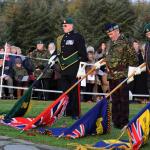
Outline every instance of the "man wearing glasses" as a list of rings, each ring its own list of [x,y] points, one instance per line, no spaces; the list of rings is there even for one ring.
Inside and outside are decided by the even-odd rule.
[[[82,61],[86,61],[87,59],[86,47],[85,46],[85,41],[82,35],[75,31],[74,30],[74,26],[73,19],[69,17],[63,21],[62,25],[64,33],[64,34],[58,37],[57,40],[57,51],[59,58],[59,62],[61,70],[62,88],[63,91],[65,91],[70,88],[73,84],[77,82],[77,73],[79,66],[79,62]],[[70,116],[74,119],[78,119],[80,115],[80,107],[79,92],[78,87],[75,87],[69,94],[69,102],[66,109],[66,116]]]

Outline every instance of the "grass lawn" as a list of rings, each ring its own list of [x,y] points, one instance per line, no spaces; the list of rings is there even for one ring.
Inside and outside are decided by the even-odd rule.
[[[30,136],[25,132],[21,133],[18,131],[10,127],[2,126],[1,124],[0,129],[0,135],[3,135],[21,139],[23,139],[34,142],[35,143],[45,144],[53,146],[62,147],[70,149],[74,149],[66,144],[71,143],[90,144],[94,144],[100,140],[109,139],[118,138],[120,134],[120,130],[112,127],[111,132],[107,134],[103,135],[95,135],[82,138],[73,140],[67,140],[63,138],[59,139],[50,136],[37,134],[34,136]],[[35,117],[51,102],[43,101],[32,101],[32,106],[31,110],[27,113],[25,117]],[[11,101],[12,100],[0,100],[0,114],[5,113],[7,113],[11,108],[15,102],[15,100]],[[72,125],[74,122],[75,121],[68,117],[63,117],[63,118],[57,121],[53,126],[54,127],[61,127],[64,123],[68,126]],[[134,116],[139,110],[145,106],[145,104],[130,104],[130,118]],[[82,103],[82,114],[83,114],[88,111],[91,107],[95,105],[95,103],[91,104],[86,103]],[[149,142],[146,144],[141,149],[145,150],[149,150],[150,144],[150,139]],[[124,135],[122,139],[128,139],[127,135]]]

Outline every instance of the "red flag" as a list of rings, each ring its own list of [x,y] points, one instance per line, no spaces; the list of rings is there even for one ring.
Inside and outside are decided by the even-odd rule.
[[[65,93],[63,94],[51,104],[35,118],[27,118],[19,117],[13,118],[6,120],[0,120],[0,123],[19,129],[23,130],[27,130],[38,127],[39,126],[47,126],[45,125],[51,126],[56,120],[61,118],[63,115],[65,110],[68,103],[68,97]]]
[[[49,125],[51,126],[56,120],[61,118],[61,117],[64,113],[65,110],[68,103],[68,96],[64,94],[62,94],[58,99],[51,104],[40,114],[27,125],[23,130],[28,130],[32,128],[34,128],[38,126],[45,125]]]

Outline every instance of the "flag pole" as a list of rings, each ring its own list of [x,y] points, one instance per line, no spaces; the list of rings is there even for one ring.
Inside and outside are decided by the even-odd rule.
[[[55,56],[51,56],[47,65],[41,73],[37,78],[32,84],[26,91],[23,95],[14,105],[10,111],[6,114],[4,118],[5,120],[8,119],[15,117],[21,117],[19,116],[15,116],[16,113],[20,111],[18,110],[20,110],[22,105],[20,105],[21,102],[23,105],[24,99],[22,97],[24,96],[25,98],[25,94],[27,96],[28,95],[28,91],[30,91],[41,77],[44,76],[42,75],[46,73],[44,72],[46,72],[48,68],[53,66],[55,62],[54,62],[57,57]],[[23,112],[21,116],[22,116],[27,112]],[[31,97],[31,92],[30,95]],[[19,108],[18,106],[19,105]]]
[[[67,90],[59,96],[56,100],[56,101],[60,101],[58,100],[63,97],[69,93],[74,87],[75,89],[75,85],[76,87],[80,82],[94,71],[98,68],[97,67],[95,64],[87,73],[88,74],[86,74],[82,77],[75,83]],[[51,107],[51,103],[47,108],[43,109],[45,110],[41,112],[36,119],[35,121],[35,119],[31,122],[34,124],[39,118],[40,120],[40,117]],[[20,133],[21,133],[26,130],[28,130],[28,126],[29,128],[32,124],[31,123],[27,125]],[[102,64],[104,61],[104,59],[101,60],[96,63]]]
[[[131,75],[128,75],[130,76],[126,78],[118,85],[111,91],[106,95],[106,98],[110,97],[113,93],[119,89],[126,81],[134,76],[136,72],[136,70],[132,72]],[[146,66],[146,63],[144,63],[139,66],[137,66],[141,69]]]
[[[4,54],[3,61],[2,70],[0,84],[0,98],[2,98],[2,91],[3,77],[5,65],[6,55],[6,49],[7,43],[6,41],[4,48]]]
[[[64,95],[68,94],[72,89],[76,86],[84,79],[89,75],[92,73],[94,72],[92,71],[95,71],[97,69],[96,66],[94,66],[86,73],[88,74],[86,74],[82,77],[74,84],[66,91],[65,90]],[[99,64],[103,63],[104,60],[101,60],[97,62],[101,63]]]

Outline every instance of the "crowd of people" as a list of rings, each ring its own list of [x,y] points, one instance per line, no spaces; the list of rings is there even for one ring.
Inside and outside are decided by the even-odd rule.
[[[37,41],[37,43],[35,46],[28,50],[26,55],[23,55],[20,48],[7,43],[6,48],[5,65],[2,77],[3,77],[3,84],[6,85],[11,86],[11,88],[3,88],[2,93],[2,98],[4,99],[6,98],[11,99],[15,98],[20,98],[24,91],[20,89],[15,90],[12,86],[22,87],[26,87],[30,86],[33,82],[41,73],[46,66],[51,55],[56,54],[56,47],[54,42],[50,42],[46,48],[42,41]],[[109,82],[107,78],[107,70],[105,66],[91,74],[94,76],[90,78],[90,76],[86,78],[86,86],[81,88],[84,92],[106,93],[110,90],[109,86]],[[61,78],[60,69],[58,65],[55,65],[55,68],[49,68],[39,81],[34,87],[38,89],[53,90],[61,90],[60,80]],[[91,46],[86,46],[87,59],[86,64],[87,62],[86,73],[91,68],[94,63],[101,59],[106,57],[107,53],[107,42],[101,42],[96,50]],[[130,90],[135,94],[147,94],[147,86],[145,85],[146,77],[146,73],[144,72],[140,75],[135,77],[135,82],[130,85]],[[138,65],[142,64],[144,61],[144,54],[143,45],[140,45],[140,42],[136,40],[133,40],[132,47],[135,51],[136,56],[138,59]],[[33,98],[34,97],[40,100],[50,100],[55,99],[58,95],[57,93],[43,92],[34,92]],[[89,94],[85,95],[81,98],[86,102],[92,102],[101,99],[101,96],[94,96]],[[0,53],[2,53],[0,59],[0,70],[2,75],[4,57],[3,59],[4,47],[1,47]],[[141,89],[141,84],[143,85]]]
[[[82,61],[86,64],[84,72],[87,73],[95,64],[97,69],[91,74],[86,77],[86,81],[81,89],[85,92],[90,92],[107,93],[112,90],[125,79],[127,78],[128,67],[131,66],[137,67],[145,61],[149,59],[149,44],[148,42],[144,48],[144,44],[137,40],[132,40],[128,38],[122,33],[120,31],[120,27],[115,23],[106,24],[105,29],[107,35],[110,39],[107,43],[107,41],[100,42],[97,49],[92,46],[86,45],[85,41],[82,35],[74,30],[74,23],[72,18],[68,18],[63,21],[62,25],[64,33],[57,38],[57,43],[51,42],[46,46],[40,39],[35,46],[26,51],[26,55],[23,55],[20,48],[8,43],[0,49],[0,64],[1,76],[0,80],[3,85],[7,85],[11,88],[2,88],[2,98],[6,99],[7,98],[12,99],[15,97],[20,98],[24,91],[21,88],[13,89],[14,86],[23,87],[28,87],[36,80],[38,80],[34,86],[35,89],[52,90],[61,90],[64,92],[67,90],[77,82],[79,78],[82,78],[83,74],[80,74],[79,69],[79,65]],[[148,90],[147,84],[147,73],[140,73],[140,75],[136,69],[136,73],[135,80],[129,84],[126,83],[115,92],[111,95],[112,99],[112,119],[114,124],[117,128],[121,128],[128,123],[129,113],[129,90],[136,94],[146,94]],[[79,85],[78,85],[68,93],[69,98],[69,102],[66,109],[66,116],[70,116],[75,119],[79,118],[81,113],[80,106],[80,101],[90,102],[102,100],[100,95],[97,96],[90,94],[85,95],[80,98],[80,94]],[[58,93],[51,93],[43,91],[41,92],[33,92],[32,98],[33,96],[40,100],[55,100],[59,95]],[[57,55],[58,59],[54,65],[48,68],[47,67],[49,60],[53,55]],[[147,38],[149,38],[150,28],[149,23],[144,30]],[[106,61],[101,67],[96,62],[102,59]],[[39,77],[44,71],[44,73],[39,79]]]

